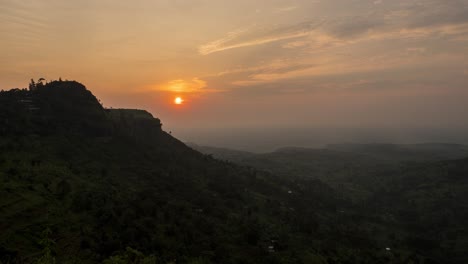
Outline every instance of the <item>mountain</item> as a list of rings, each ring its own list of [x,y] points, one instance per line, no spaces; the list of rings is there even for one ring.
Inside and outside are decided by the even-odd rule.
[[[356,224],[351,221],[346,229],[335,229],[332,223],[344,218],[337,214],[337,208],[349,203],[339,198],[328,185],[318,180],[283,177],[218,160],[195,151],[162,130],[160,120],[143,110],[121,109],[105,109],[86,87],[75,81],[55,81],[48,83],[32,83],[29,89],[16,89],[0,92],[0,245],[0,263],[270,263],[312,263],[325,263],[337,260],[361,260],[369,263],[386,253],[373,245],[371,236],[352,227]]]
[[[159,120],[144,110],[128,109],[105,109],[86,87],[75,81],[53,81],[49,83],[31,83],[30,89],[16,89],[0,92],[0,263],[463,263],[468,261],[466,251],[466,220],[467,160],[429,161],[406,164],[378,159],[369,154],[340,150],[284,149],[264,156],[250,153],[223,151],[225,156],[247,161],[239,165],[198,152],[164,131]],[[258,158],[263,164],[255,169]],[[327,173],[336,174],[328,179]]]
[[[424,144],[332,144],[327,146],[327,149],[345,152],[360,154],[370,156],[375,159],[390,162],[407,162],[430,161],[446,160],[463,158],[468,156],[468,146],[457,144],[435,143],[426,143]]]
[[[329,184],[340,192],[348,195],[347,199],[363,199],[382,184],[381,180],[389,174],[394,174],[411,164],[459,159],[468,157],[468,146],[455,144],[441,144],[430,143],[426,144],[410,144],[406,145],[390,144],[333,144],[321,149],[290,147],[282,148],[270,153],[252,153],[226,149],[203,146],[192,144],[191,147],[201,152],[222,160],[230,161],[286,177],[296,176],[295,177],[319,179]]]
[[[340,160],[340,163],[372,163],[385,164],[408,163],[447,160],[464,158],[468,156],[468,146],[459,144],[432,143],[420,144],[330,144],[323,148],[315,148],[285,147],[269,153],[255,153],[224,148],[205,146],[201,146],[194,143],[187,143],[187,145],[194,149],[219,159],[257,166],[262,163],[277,163],[281,166],[287,164],[289,159],[298,165],[298,160],[302,160],[306,164],[316,163],[319,158],[322,165],[327,160]]]

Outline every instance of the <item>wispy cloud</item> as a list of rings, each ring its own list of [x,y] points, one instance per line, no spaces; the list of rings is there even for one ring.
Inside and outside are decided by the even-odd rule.
[[[2,44],[11,44],[12,47],[37,45],[39,39],[43,39],[46,34],[47,36],[47,31],[50,27],[48,20],[39,14],[37,7],[33,4],[30,6],[24,5],[20,2],[6,1],[0,7],[0,31],[4,35],[9,35],[4,39],[8,40]]]
[[[308,69],[316,66],[315,64],[309,63],[305,63],[289,61],[281,60],[276,60],[269,63],[261,66],[251,67],[241,67],[233,69],[220,72],[215,76],[219,77],[229,75],[233,75],[238,74],[247,73],[252,76],[259,74],[279,74],[291,72],[301,70]]]
[[[236,74],[243,73],[242,77],[230,83],[235,86],[254,86],[271,83],[283,82],[287,80],[306,78],[315,78],[327,76],[344,76],[354,74],[365,74],[382,72],[397,68],[403,68],[424,67],[428,65],[445,65],[456,64],[463,60],[463,58],[448,54],[439,54],[430,56],[426,56],[426,48],[420,47],[415,47],[404,50],[388,52],[387,54],[374,55],[366,58],[356,57],[343,60],[338,56],[328,56],[324,58],[317,58],[315,64],[307,64],[307,58],[300,62],[285,61],[276,71],[274,65],[263,68],[247,68],[242,71],[240,70],[226,73],[228,74]]]
[[[222,38],[200,46],[199,49],[199,54],[206,55],[213,53],[238,48],[260,45],[279,41],[303,37],[308,36],[313,28],[317,27],[320,24],[316,22],[306,22],[295,25],[275,28],[270,30],[259,27],[254,27],[248,30],[243,29],[231,32]]]
[[[239,48],[261,45],[269,43],[293,39],[298,39],[282,45],[285,48],[301,48],[306,47],[319,48],[348,44],[358,41],[381,38],[381,39],[398,38],[421,38],[436,34],[443,34],[450,36],[464,34],[464,28],[468,23],[468,3],[456,2],[449,2],[438,0],[427,0],[418,2],[402,4],[399,9],[385,10],[378,10],[365,15],[349,17],[320,19],[313,20],[286,26],[279,26],[270,30],[257,26],[228,33],[225,37],[200,46],[199,53],[203,55]],[[277,10],[293,10],[294,5]],[[383,5],[383,1],[375,1]]]
[[[200,53],[203,55],[207,55],[211,53],[227,50],[232,49],[244,47],[260,45],[278,41],[290,39],[307,36],[310,33],[306,32],[297,32],[295,33],[279,36],[273,36],[261,39],[258,39],[240,43],[225,46],[221,45],[215,46],[217,45],[208,44],[208,48],[207,46],[202,46],[200,49]]]
[[[225,44],[231,42],[229,41],[235,40],[238,36],[247,31],[247,29],[240,29],[233,31],[229,32],[226,36],[220,39],[211,42],[207,44],[203,45],[199,47],[199,51],[202,55],[206,55],[217,51],[225,50],[226,48],[223,49],[224,46],[225,48]]]

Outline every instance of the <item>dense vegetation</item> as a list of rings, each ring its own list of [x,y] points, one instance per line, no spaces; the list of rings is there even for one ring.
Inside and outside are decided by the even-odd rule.
[[[338,189],[337,181],[327,183],[317,177],[270,172],[215,159],[192,149],[162,130],[160,121],[144,110],[104,109],[96,98],[80,83],[68,81],[55,81],[48,83],[31,83],[30,88],[0,91],[0,263],[461,263],[466,261],[467,229],[463,219],[467,219],[466,188],[467,160],[412,165],[403,168],[398,162],[398,173],[387,179],[377,192],[369,190],[355,201]],[[366,185],[355,184],[364,190]]]
[[[468,259],[468,222],[468,158],[468,146],[452,144],[427,144],[405,145],[381,144],[346,144],[330,145],[323,149],[289,148],[280,149],[274,152],[259,154],[212,147],[206,147],[190,144],[193,148],[222,160],[229,160],[273,173],[285,177],[295,177],[319,179],[326,183],[342,198],[353,202],[352,206],[339,209],[340,214],[354,214],[360,224],[372,235],[375,243],[383,243],[392,249],[398,248],[427,257],[430,263],[466,263]]]

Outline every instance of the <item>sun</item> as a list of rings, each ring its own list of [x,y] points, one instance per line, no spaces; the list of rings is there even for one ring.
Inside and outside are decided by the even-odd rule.
[[[177,97],[174,99],[174,103],[178,105],[182,104],[184,101],[181,97]]]

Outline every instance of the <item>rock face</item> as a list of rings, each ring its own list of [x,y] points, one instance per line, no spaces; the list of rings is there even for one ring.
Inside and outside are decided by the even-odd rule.
[[[132,137],[137,140],[142,141],[152,137],[156,137],[162,133],[162,125],[159,119],[155,118],[148,112],[144,110],[130,109],[107,109],[106,111],[114,124],[114,128],[121,133],[124,133]]]

